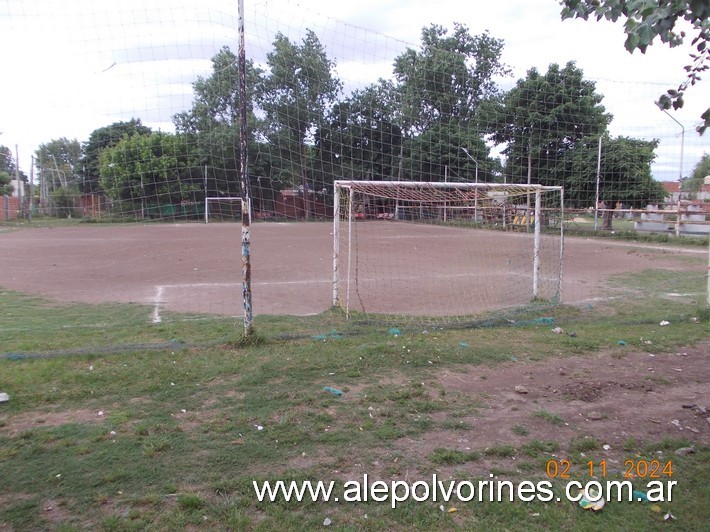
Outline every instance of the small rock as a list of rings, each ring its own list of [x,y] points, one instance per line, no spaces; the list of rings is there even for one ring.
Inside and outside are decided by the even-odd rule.
[[[516,385],[514,389],[515,391],[516,392],[520,394],[528,394],[529,392],[529,390],[524,386],[520,385]]]
[[[604,446],[603,444],[603,449],[607,451],[609,451],[611,448],[611,446],[607,444],[605,444]]]
[[[679,421],[680,420],[674,419],[676,420],[672,420],[671,423],[672,424],[678,428],[680,429],[678,430],[683,430],[683,429]]]
[[[591,420],[601,420],[603,419],[603,415],[601,413],[594,411],[593,411],[589,413],[587,417]]]
[[[569,337],[576,338],[577,336],[578,335],[574,332],[572,332],[568,334]]]
[[[674,454],[678,456],[686,456],[686,455],[695,453],[694,447],[692,446],[690,447],[685,447],[677,449]]]
[[[330,526],[332,524],[332,520],[330,518],[326,518],[323,523],[323,526]]]

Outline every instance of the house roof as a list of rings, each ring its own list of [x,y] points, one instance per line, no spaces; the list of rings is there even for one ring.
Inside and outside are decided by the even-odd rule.
[[[676,181],[663,181],[662,184],[664,188],[665,191],[670,194],[677,193],[679,192],[679,183]]]

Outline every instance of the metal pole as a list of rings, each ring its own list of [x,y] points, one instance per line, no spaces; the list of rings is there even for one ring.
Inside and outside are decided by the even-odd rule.
[[[681,147],[679,171],[679,175],[678,182],[679,186],[678,190],[677,213],[677,219],[675,229],[676,237],[680,236],[681,208],[681,192],[683,176],[682,177],[683,168],[684,146],[684,139],[685,129],[683,125],[669,113],[665,110],[663,111],[675,122],[681,127]]]
[[[332,289],[332,304],[334,308],[339,305],[339,260],[340,238],[340,195],[341,189],[337,181],[334,185],[334,210],[333,233],[333,266]]]
[[[348,253],[347,251],[348,258],[346,278],[346,320],[350,319],[349,318],[350,289],[352,254],[352,235],[353,217],[352,215],[354,199],[354,191],[352,187],[349,188],[348,211]]]
[[[238,4],[239,18],[239,55],[238,60],[239,82],[240,145],[240,163],[242,210],[241,244],[242,252],[242,277],[244,320],[244,335],[248,337],[253,331],[253,321],[250,249],[250,195],[248,174],[247,110],[246,74],[244,15],[244,0],[239,0]]]
[[[445,200],[444,202],[443,221],[446,222],[447,220],[447,203]],[[445,170],[444,183],[448,182],[448,165],[445,165]]]
[[[533,263],[533,299],[537,298],[539,294],[539,281],[540,259],[541,222],[541,190],[535,190],[534,240]]]
[[[596,233],[598,229],[598,213],[599,209],[600,179],[601,158],[602,146],[602,138],[600,135],[598,145],[598,159],[597,163],[596,184],[595,208],[594,213],[594,232]]]
[[[28,217],[28,221],[32,223],[32,214],[34,199],[34,156],[31,156],[30,178],[29,183],[29,198]]]
[[[557,302],[562,302],[562,281],[564,261],[563,263],[564,255],[564,219],[565,215],[564,206],[564,188],[560,188],[560,243],[559,266],[559,270],[557,288]]]
[[[23,211],[23,195],[22,184],[20,179],[19,168],[19,161],[18,146],[19,145],[15,144],[15,170],[17,186],[18,206],[19,211],[18,213],[18,217],[22,217]]]
[[[204,204],[204,215],[205,223],[207,224],[209,223],[208,204],[207,173],[207,165],[205,165],[204,170],[204,175],[203,179],[204,183],[204,197],[205,195]]]
[[[466,148],[462,147],[461,148],[464,152],[475,164],[475,184],[478,185],[478,161],[472,157]],[[478,199],[478,186],[475,190],[474,203],[474,224],[478,221],[477,217]]]

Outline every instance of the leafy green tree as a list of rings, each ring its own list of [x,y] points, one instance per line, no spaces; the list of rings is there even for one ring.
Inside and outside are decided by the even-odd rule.
[[[489,151],[483,140],[485,132],[479,125],[482,105],[500,94],[495,80],[510,73],[502,59],[503,41],[492,37],[487,33],[472,36],[465,25],[456,23],[452,32],[440,26],[432,25],[422,29],[420,50],[409,49],[395,59],[394,74],[402,110],[396,122],[402,129],[405,139],[400,147],[401,167],[398,177],[428,180],[444,180],[448,170],[460,178],[475,180],[475,167],[479,166],[479,181],[488,180],[495,164],[488,156]]]
[[[291,183],[300,182],[305,191],[319,186],[308,183],[308,146],[313,144],[315,132],[325,121],[326,114],[340,92],[342,84],[334,74],[335,63],[327,57],[325,50],[315,33],[309,29],[301,44],[294,44],[280,32],[275,38],[273,51],[267,54],[268,73],[262,77],[257,93],[259,102],[266,116],[266,136],[272,145],[279,147],[271,155],[290,176]],[[306,219],[310,213],[309,201],[305,199]]]
[[[76,189],[81,187],[83,176],[81,161],[82,153],[81,146],[78,140],[74,139],[70,140],[63,137],[59,139],[54,139],[46,143],[41,144],[35,153],[41,179],[48,184],[47,189],[50,192],[59,188],[66,189],[71,187]]]
[[[691,175],[683,180],[682,185],[682,189],[684,192],[697,193],[702,186],[706,177],[710,176],[710,154],[705,153],[695,166]]]
[[[12,195],[14,188],[12,184],[13,178],[10,174],[3,170],[0,170],[0,196],[5,195]]]
[[[651,168],[658,142],[619,136],[614,138],[606,136],[602,140],[602,146],[599,177],[599,201],[604,203],[610,210],[620,203],[629,208],[642,208],[651,203],[663,202],[666,194],[661,183],[653,179]],[[598,138],[584,138],[577,143],[574,150],[566,154],[564,162],[569,174],[565,187],[565,198],[570,206],[578,208],[594,206],[596,198],[597,165],[599,159]],[[612,211],[605,211],[603,229],[612,230]]]
[[[140,206],[143,217],[147,206],[158,204],[172,204],[184,201],[195,202],[195,195],[201,191],[202,179],[198,167],[190,158],[184,135],[157,132],[149,135],[136,134],[126,137],[113,147],[104,148],[100,156],[100,185],[112,199],[130,202],[136,207]]]
[[[240,132],[238,66],[237,58],[226,45],[212,59],[212,73],[207,77],[199,77],[193,85],[194,98],[191,110],[176,114],[173,119],[177,131],[186,135],[189,143],[200,166],[208,168],[207,192],[211,196],[235,196],[240,194],[240,171],[239,140]],[[257,122],[253,110],[252,88],[257,85],[261,71],[249,60],[246,65],[247,103],[249,130],[253,133],[257,128]],[[250,134],[249,144],[250,150],[248,159],[250,164],[250,177],[259,176],[259,166],[251,163],[257,160],[258,148],[254,135]]]
[[[18,171],[12,152],[8,147],[0,145],[0,171],[8,176],[11,182],[16,179],[18,172],[21,181],[27,183],[28,179],[24,172],[20,170]],[[8,192],[5,193],[11,194],[13,189],[11,184]]]
[[[664,43],[674,47],[684,44],[687,38],[691,38],[692,51],[690,55],[691,63],[685,67],[686,79],[675,89],[671,89],[661,96],[656,103],[662,110],[683,108],[685,94],[688,88],[700,81],[700,74],[710,68],[710,48],[707,43],[710,39],[710,3],[706,0],[562,0],[562,19],[580,18],[587,20],[592,15],[598,20],[603,18],[615,22],[621,18],[625,18],[624,29],[627,36],[625,47],[631,54],[637,49],[644,53],[657,37]],[[702,122],[697,129],[701,135],[710,125],[710,107],[701,116]],[[688,36],[685,30],[676,30],[676,24],[683,19],[693,28]]]
[[[419,51],[409,49],[395,59],[394,74],[403,94],[403,107],[417,133],[423,131],[435,123],[453,121],[464,122],[474,118],[480,102],[498,93],[495,79],[509,74],[509,70],[502,62],[503,41],[492,37],[488,33],[472,36],[465,25],[456,23],[451,33],[441,26],[433,25],[423,28],[421,36],[421,46]]]
[[[578,142],[587,137],[598,137],[606,132],[611,116],[601,104],[603,97],[596,93],[594,82],[585,80],[582,71],[572,61],[563,68],[553,63],[543,75],[533,68],[501,100],[494,117],[495,125],[492,140],[497,144],[506,144],[503,153],[507,156],[506,173],[509,182],[565,186],[571,175],[569,169],[563,164],[565,156],[575,148]]]
[[[81,169],[82,177],[80,188],[85,193],[96,193],[100,191],[99,181],[100,177],[100,167],[99,158],[102,150],[116,145],[124,138],[137,134],[146,135],[151,133],[151,129],[141,124],[141,120],[134,118],[128,121],[120,121],[94,130],[90,135],[88,140],[83,146],[83,157],[81,161]]]
[[[380,80],[362,90],[357,90],[345,100],[334,105],[326,120],[316,133],[316,145],[318,153],[314,164],[324,171],[321,180],[325,185],[331,184],[325,176],[337,176],[341,178],[383,180],[396,178],[397,165],[402,138],[402,128],[395,123],[397,110],[395,101],[392,97],[395,90],[391,82]]]

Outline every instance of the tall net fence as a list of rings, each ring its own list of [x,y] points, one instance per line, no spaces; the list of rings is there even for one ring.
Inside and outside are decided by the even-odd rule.
[[[258,314],[315,314],[332,306],[333,218],[336,180],[456,183],[564,187],[565,206],[555,223],[569,233],[645,231],[665,235],[706,235],[710,184],[691,174],[701,159],[707,146],[693,131],[693,116],[681,125],[658,110],[653,102],[668,86],[645,80],[592,79],[574,60],[527,66],[506,53],[506,43],[491,32],[473,30],[469,21],[416,28],[409,39],[388,36],[382,25],[348,22],[288,3],[245,1],[249,206],[254,222],[253,233],[254,310]],[[106,304],[107,319],[92,319],[92,312],[65,310],[49,329],[70,320],[109,327],[114,323],[151,324],[239,315],[242,310],[238,223],[242,210],[239,155],[238,16],[236,5],[219,2],[125,2],[111,7],[99,2],[64,5],[32,1],[2,0],[2,46],[14,50],[7,69],[33,64],[31,81],[8,87],[6,118],[23,124],[19,151],[3,147],[2,220],[50,224],[65,219],[80,223],[2,235],[0,284],[5,290],[65,303]],[[368,231],[404,242],[408,231],[462,230],[463,220],[493,230],[492,241],[469,248],[472,261],[485,261],[503,246],[503,238],[529,238],[535,229],[528,201],[516,201],[495,225],[481,196],[482,209],[454,202],[400,206],[396,216],[387,200],[362,201],[364,218],[353,225],[358,234]],[[562,299],[577,302],[600,296],[598,285],[572,269],[572,285],[562,288]],[[491,298],[479,310],[509,305],[513,301]],[[440,276],[451,276],[452,262],[438,261]],[[529,262],[530,245],[511,246]],[[393,270],[406,279],[409,265],[399,263]],[[467,236],[439,237],[457,246]],[[489,265],[497,276],[506,262]],[[398,223],[419,218],[430,225]],[[13,133],[4,126],[3,142]],[[391,287],[375,288],[382,297]],[[24,45],[11,47],[18,35]],[[436,293],[419,296],[435,301]],[[406,288],[412,298],[420,291]]]

